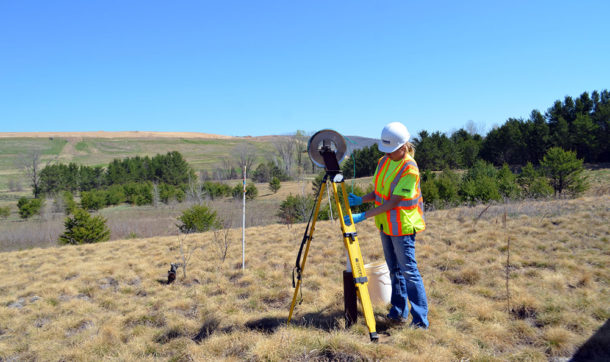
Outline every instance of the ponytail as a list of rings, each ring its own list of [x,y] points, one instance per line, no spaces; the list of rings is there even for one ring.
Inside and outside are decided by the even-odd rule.
[[[415,153],[415,147],[412,143],[408,142],[406,142],[406,150],[408,154],[412,157],[414,157]]]

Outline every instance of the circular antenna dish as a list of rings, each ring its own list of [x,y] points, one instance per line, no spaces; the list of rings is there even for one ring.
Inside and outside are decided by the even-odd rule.
[[[313,163],[319,167],[326,167],[325,164],[324,159],[321,153],[324,147],[327,147],[336,154],[337,162],[340,163],[345,158],[347,147],[343,136],[335,131],[327,129],[316,132],[308,141],[308,154]]]

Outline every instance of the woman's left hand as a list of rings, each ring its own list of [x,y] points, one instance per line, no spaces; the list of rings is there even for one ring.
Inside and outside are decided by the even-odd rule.
[[[354,223],[358,223],[366,219],[364,211],[363,213],[358,213],[352,214],[352,216]],[[349,215],[345,215],[344,217],[344,221],[346,225],[351,225],[351,223]]]

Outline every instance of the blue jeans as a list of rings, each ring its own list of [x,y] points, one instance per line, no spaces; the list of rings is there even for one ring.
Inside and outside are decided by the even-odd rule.
[[[415,258],[415,234],[402,236],[390,236],[380,232],[385,258],[390,274],[392,286],[391,302],[392,306],[388,316],[394,319],[407,318],[409,313],[408,301],[411,305],[410,312],[412,316],[412,324],[418,326],[427,328],[429,324],[427,317],[428,313],[428,308],[426,295],[422,278],[419,272]]]

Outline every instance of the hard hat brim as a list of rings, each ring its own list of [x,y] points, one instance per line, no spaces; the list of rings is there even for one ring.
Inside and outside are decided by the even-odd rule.
[[[378,150],[384,153],[391,153],[395,151],[405,144],[405,143],[400,144],[394,147],[386,146],[382,144],[381,140],[380,140],[377,142]]]

